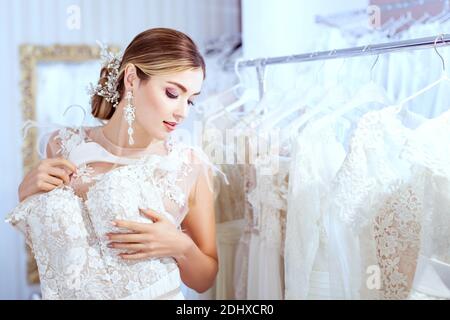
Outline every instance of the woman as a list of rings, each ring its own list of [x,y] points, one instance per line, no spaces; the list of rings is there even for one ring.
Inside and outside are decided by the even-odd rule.
[[[173,299],[182,298],[177,277],[165,275],[179,271],[179,276],[186,285],[198,292],[203,292],[212,286],[218,270],[213,200],[208,162],[201,153],[175,143],[168,143],[171,132],[184,120],[193,101],[200,92],[205,75],[205,63],[193,41],[185,34],[171,29],[155,28],[143,32],[135,37],[125,50],[122,58],[109,56],[108,65],[102,68],[98,85],[92,89],[92,114],[99,119],[108,120],[105,125],[97,127],[59,130],[52,135],[47,146],[47,157],[26,175],[19,188],[20,204],[9,217],[9,221],[25,233],[37,259],[41,280],[46,279],[46,298],[124,298]],[[99,161],[77,166],[69,158],[76,159],[82,147],[91,146],[86,142],[96,142],[109,158],[122,160]],[[51,283],[44,269],[49,270],[49,256],[54,258],[56,270],[65,275],[64,283]],[[43,216],[47,216],[50,208],[60,213],[51,213],[53,228],[64,231],[50,237],[48,228],[42,233]],[[121,175],[127,168],[116,172],[113,167],[136,160],[138,170],[132,166],[126,176]],[[88,215],[73,221],[74,212],[79,208],[87,208]],[[126,185],[131,174],[135,177],[147,177],[146,185],[137,191],[142,182],[137,179]],[[147,270],[158,267],[161,272],[150,277]],[[76,237],[67,239],[68,229],[76,229]],[[59,201],[39,198],[44,194],[51,194]],[[146,221],[140,220],[136,213],[138,206]],[[59,195],[68,185],[73,193]],[[55,210],[56,202],[61,203],[64,196],[67,202]],[[83,259],[73,253],[75,247],[82,252]],[[45,210],[32,209],[44,202]],[[165,169],[170,162],[178,163],[171,169]],[[46,245],[42,245],[43,234],[48,238]],[[141,208],[146,204],[153,204],[154,208]],[[60,243],[54,250],[48,249],[55,243]],[[95,159],[90,152],[85,152],[88,158]],[[158,155],[156,163],[150,155]],[[85,236],[79,236],[82,228]],[[117,253],[120,261],[114,260]],[[155,199],[156,193],[162,199]],[[143,192],[149,195],[140,196]]]

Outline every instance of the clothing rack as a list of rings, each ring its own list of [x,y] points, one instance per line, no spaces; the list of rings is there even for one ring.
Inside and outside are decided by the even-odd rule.
[[[376,55],[404,51],[423,49],[430,48],[434,48],[439,55],[442,61],[443,69],[445,69],[445,64],[444,60],[437,50],[437,47],[450,45],[450,34],[444,34],[434,37],[429,37],[384,43],[335,50],[323,51],[285,56],[265,58],[260,58],[245,60],[237,60],[234,68],[256,67],[259,85],[260,98],[265,93],[265,67],[268,65],[291,63],[298,63],[315,61],[357,57],[369,55]]]

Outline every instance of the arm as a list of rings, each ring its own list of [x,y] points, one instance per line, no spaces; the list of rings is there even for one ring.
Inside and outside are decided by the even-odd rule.
[[[189,201],[189,211],[182,224],[183,229],[185,229],[185,249],[181,255],[175,258],[178,263],[182,280],[186,285],[200,293],[209,289],[213,284],[218,271],[218,263],[216,243],[215,217],[214,210],[214,196],[208,185],[208,179],[212,182],[212,178],[201,173],[196,184],[190,194]]]
[[[51,135],[46,148],[46,159],[41,159],[38,164],[31,169],[24,177],[18,188],[19,201],[21,202],[33,194],[50,191],[64,183],[68,185],[70,180],[69,173],[76,172],[76,166],[69,161],[57,155],[57,150],[60,148],[59,141],[55,141],[54,137],[58,134],[58,130]]]
[[[106,234],[112,242],[108,245],[112,248],[129,250],[118,255],[124,260],[141,260],[153,257],[172,257],[177,261],[182,281],[188,286],[200,293],[209,289],[214,282],[218,269],[218,263],[215,232],[214,195],[207,182],[213,179],[202,170],[189,194],[189,211],[182,224],[186,232],[182,232],[164,216],[150,209],[140,209],[143,215],[152,220],[153,224],[119,220],[113,220],[116,227],[129,229],[132,233],[111,233]]]

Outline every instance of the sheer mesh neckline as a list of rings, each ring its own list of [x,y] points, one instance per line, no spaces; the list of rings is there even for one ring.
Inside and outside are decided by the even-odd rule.
[[[110,153],[115,156],[124,157],[137,157],[152,153],[163,155],[167,155],[169,151],[167,145],[167,140],[159,140],[155,142],[150,143],[147,147],[138,148],[132,147],[125,147],[119,146],[111,141],[104,135],[103,130],[103,126],[98,126],[94,127],[88,127],[86,131],[89,138],[93,141],[97,143]]]

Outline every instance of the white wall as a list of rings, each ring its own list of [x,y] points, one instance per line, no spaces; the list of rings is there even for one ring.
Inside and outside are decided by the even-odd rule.
[[[318,46],[318,40],[322,27],[314,22],[316,15],[325,16],[367,8],[368,0],[341,0],[337,1],[327,0],[317,0],[313,1],[301,0],[242,0],[242,28],[243,56],[247,59],[289,55],[315,51]],[[266,87],[279,86],[286,84],[293,83],[298,76],[296,69],[297,65],[287,64],[274,67],[267,67],[267,79]],[[257,84],[255,68],[249,68],[241,71],[244,82],[249,85]],[[276,72],[276,78],[271,72]]]
[[[242,34],[244,46],[244,57],[251,58],[285,55],[307,52],[314,46],[314,42],[321,27],[315,23],[315,16],[320,15],[325,16],[343,12],[366,8],[368,4],[368,0],[342,0],[338,1],[326,0],[317,0],[313,1],[303,0],[242,0]]]
[[[233,34],[239,32],[239,0],[134,0],[130,1],[118,0],[0,0],[0,60],[2,64],[0,75],[0,88],[2,104],[0,122],[0,144],[1,152],[0,163],[1,173],[0,214],[2,218],[0,222],[0,299],[28,299],[31,288],[25,283],[25,260],[23,239],[12,227],[3,222],[3,217],[18,203],[17,188],[22,178],[21,147],[21,137],[20,128],[22,122],[20,104],[18,46],[23,43],[30,43],[42,45],[61,44],[95,44],[96,39],[124,46],[139,32],[149,28],[158,26],[175,28],[187,33],[201,46],[205,41],[226,34]],[[71,30],[67,27],[68,14],[66,9],[71,5],[80,6],[81,24],[79,29]]]

